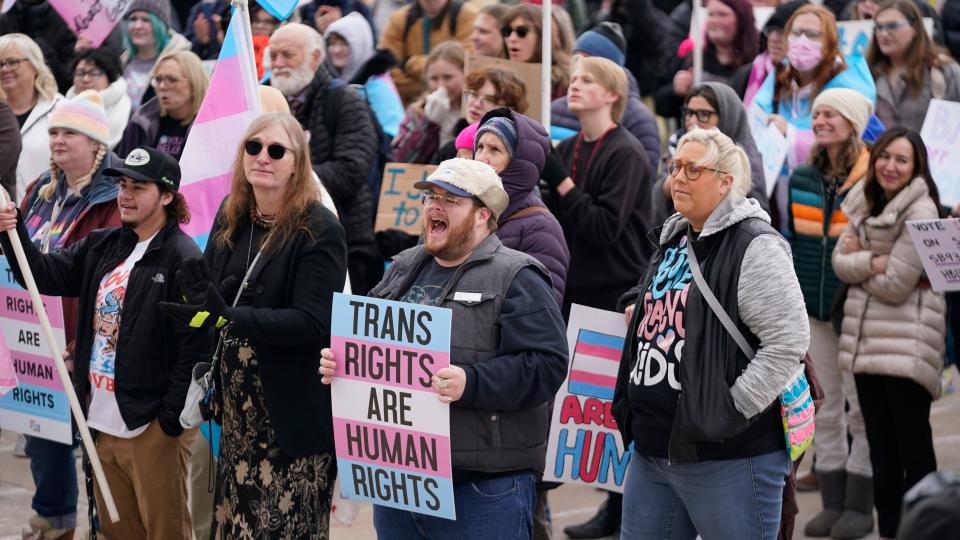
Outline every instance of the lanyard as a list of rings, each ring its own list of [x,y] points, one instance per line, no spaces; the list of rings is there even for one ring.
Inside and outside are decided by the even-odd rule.
[[[574,149],[573,159],[571,167],[571,178],[575,184],[579,185],[577,181],[577,172],[580,155],[580,150],[584,137],[582,131],[577,138]],[[587,160],[586,167],[588,171],[592,162],[596,154],[607,134],[614,129],[616,125],[607,129],[597,140]]]
[[[45,254],[49,252],[51,238],[53,229],[69,195],[69,192],[66,196],[54,202],[53,208],[51,212],[51,216],[43,239],[41,243],[41,252]]]

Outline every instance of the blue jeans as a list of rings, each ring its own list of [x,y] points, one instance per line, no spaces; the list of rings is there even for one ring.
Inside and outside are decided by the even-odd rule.
[[[36,490],[32,500],[32,508],[39,515],[48,519],[56,529],[76,528],[78,491],[74,445],[64,444],[36,437],[27,436],[25,451],[30,459],[30,467]]]
[[[453,485],[457,520],[453,521],[383,506],[374,506],[374,523],[378,540],[466,540],[531,539],[533,534],[533,514],[536,503],[535,476],[529,472],[515,475]]]
[[[693,464],[669,465],[666,459],[652,458],[633,453],[625,482],[621,531],[621,540],[694,540],[699,533],[704,539],[775,540],[778,534],[785,478],[792,466],[785,450],[744,459],[709,461]]]

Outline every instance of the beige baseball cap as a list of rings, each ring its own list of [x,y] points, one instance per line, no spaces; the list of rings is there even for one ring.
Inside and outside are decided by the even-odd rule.
[[[454,158],[441,162],[437,168],[429,177],[414,184],[416,189],[427,189],[432,185],[442,188],[455,195],[463,197],[477,197],[492,213],[496,221],[509,204],[509,197],[503,187],[501,179],[491,166],[478,161],[461,158]]]

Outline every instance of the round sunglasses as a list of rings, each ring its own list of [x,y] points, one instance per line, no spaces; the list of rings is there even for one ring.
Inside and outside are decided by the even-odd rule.
[[[291,150],[279,144],[271,144],[266,146],[268,157],[273,160],[279,160],[283,158],[286,152]],[[256,157],[260,155],[264,147],[262,142],[254,140],[249,140],[245,142],[244,148],[246,153],[251,156]]]

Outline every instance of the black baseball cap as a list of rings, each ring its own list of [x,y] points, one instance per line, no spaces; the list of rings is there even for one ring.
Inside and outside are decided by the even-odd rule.
[[[163,189],[170,191],[177,191],[181,180],[181,171],[178,161],[168,154],[149,147],[137,147],[130,152],[125,159],[122,166],[108,168],[103,171],[104,176],[117,177],[126,176],[136,181],[157,183]]]

